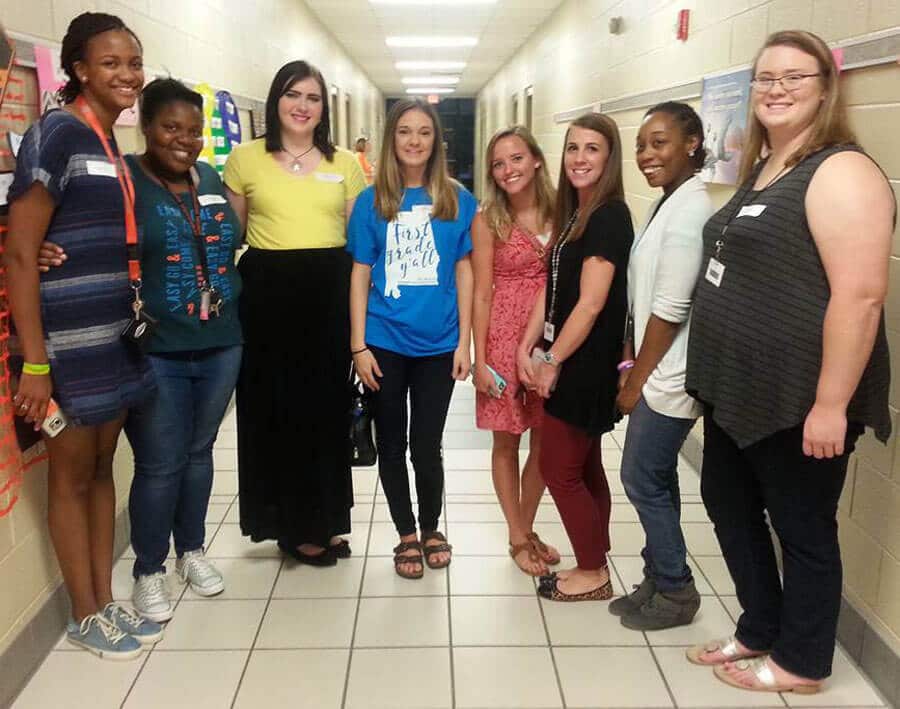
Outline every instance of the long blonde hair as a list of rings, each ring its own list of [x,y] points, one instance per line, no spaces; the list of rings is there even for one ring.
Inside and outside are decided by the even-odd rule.
[[[410,110],[419,110],[431,119],[434,130],[434,142],[431,155],[427,161],[424,180],[426,189],[433,202],[432,217],[446,221],[454,221],[458,215],[457,185],[449,176],[442,130],[439,117],[433,106],[420,99],[399,100],[390,110],[386,122],[375,179],[375,209],[385,221],[393,221],[399,213],[405,187],[402,170],[395,149],[395,132],[402,116]]]
[[[856,137],[850,128],[844,101],[839,89],[839,74],[831,51],[821,38],[810,32],[797,30],[775,32],[768,37],[754,59],[752,74],[755,78],[758,62],[763,52],[770,47],[783,46],[795,48],[816,59],[820,75],[817,79],[825,94],[824,99],[812,122],[812,129],[806,141],[785,161],[785,167],[794,166],[808,156],[826,147],[856,142]],[[744,182],[750,177],[756,162],[762,157],[764,148],[770,148],[767,131],[750,106],[748,118],[748,134],[740,165],[740,181]]]
[[[519,124],[496,132],[487,146],[485,161],[485,197],[482,203],[482,214],[490,230],[502,241],[507,240],[513,221],[508,194],[497,185],[492,175],[493,151],[499,141],[507,137],[516,136],[523,141],[534,159],[540,163],[533,179],[535,198],[538,217],[538,224],[542,226],[552,221],[556,197],[555,191],[547,173],[546,160],[542,150],[528,128]]]
[[[605,114],[597,113],[588,113],[573,121],[566,133],[560,167],[555,214],[553,240],[558,240],[577,207],[580,212],[568,235],[568,241],[574,241],[580,238],[592,213],[605,204],[613,200],[624,201],[624,193],[622,159],[622,146],[618,127],[614,120]],[[587,204],[579,205],[577,192],[568,179],[565,168],[565,155],[570,131],[574,126],[597,132],[605,138],[609,147],[609,155],[603,172],[593,190]]]

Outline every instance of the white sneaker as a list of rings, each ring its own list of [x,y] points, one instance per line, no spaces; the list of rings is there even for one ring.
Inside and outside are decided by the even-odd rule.
[[[194,551],[186,552],[176,561],[176,571],[181,578],[183,583],[190,583],[191,590],[204,597],[212,596],[222,593],[225,587],[222,574],[206,558],[203,550],[199,549]]]
[[[139,576],[134,585],[132,600],[135,610],[144,617],[157,623],[165,622],[171,619],[174,611],[166,580],[166,576],[162,571],[154,574]]]

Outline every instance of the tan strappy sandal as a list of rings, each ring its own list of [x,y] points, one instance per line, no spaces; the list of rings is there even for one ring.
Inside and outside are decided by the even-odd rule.
[[[730,662],[757,657],[765,654],[765,652],[748,651],[740,652],[735,635],[726,637],[714,640],[707,643],[690,647],[686,652],[687,660],[693,664],[701,666],[715,666]],[[719,652],[726,658],[718,662],[703,661],[701,655]]]
[[[402,542],[393,548],[394,556],[395,573],[403,578],[410,579],[421,579],[424,574],[424,569],[422,551],[422,547],[419,541],[412,541],[410,542]],[[417,572],[412,572],[404,570],[402,566],[408,564],[418,564],[419,568]],[[403,553],[412,550],[420,552],[414,555],[403,555]]]
[[[821,692],[823,685],[822,681],[813,683],[779,684],[767,662],[767,656],[739,660],[734,664],[739,671],[750,671],[754,681],[752,685],[743,684],[728,673],[723,665],[714,667],[713,672],[719,680],[733,687],[749,691],[764,692],[787,693],[810,695]]]
[[[537,552],[531,540],[527,540],[519,544],[509,544],[509,553],[517,567],[523,572],[531,576],[542,576],[544,571],[539,571],[535,573],[530,571],[522,566],[517,560],[517,556],[523,551],[527,552],[529,561],[542,564],[546,563]]]
[[[541,540],[537,533],[531,532],[526,535],[526,537],[532,545],[535,551],[540,557],[543,562],[549,565],[556,565],[560,563],[561,559],[559,555],[552,556],[549,547]]]

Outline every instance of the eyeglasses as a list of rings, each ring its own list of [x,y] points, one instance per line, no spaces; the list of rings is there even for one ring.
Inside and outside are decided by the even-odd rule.
[[[793,92],[800,88],[804,79],[820,76],[820,73],[813,73],[809,74],[792,74],[779,77],[775,77],[755,78],[751,80],[751,84],[754,90],[761,93],[769,92],[773,88],[776,83],[780,83],[783,89],[788,92]]]

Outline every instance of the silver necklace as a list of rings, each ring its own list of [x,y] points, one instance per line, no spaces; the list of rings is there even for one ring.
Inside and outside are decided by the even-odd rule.
[[[291,156],[292,160],[290,168],[293,172],[300,172],[303,166],[301,160],[306,155],[312,151],[315,147],[314,143],[310,148],[296,155],[284,148],[281,149],[290,156]]]

